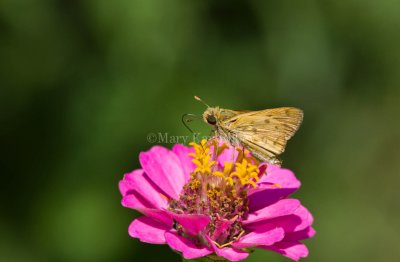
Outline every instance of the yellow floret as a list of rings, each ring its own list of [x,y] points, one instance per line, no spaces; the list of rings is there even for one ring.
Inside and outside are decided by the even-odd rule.
[[[210,144],[204,139],[198,144],[194,142],[190,143],[196,152],[188,154],[193,157],[192,161],[196,166],[194,172],[197,173],[214,175],[221,178],[232,187],[239,182],[242,186],[249,185],[256,187],[256,182],[260,181],[258,176],[260,171],[258,167],[258,161],[250,155],[248,150],[244,150],[237,148],[239,155],[237,158],[235,163],[231,162],[224,162],[224,171],[214,171],[212,170],[216,163],[217,162],[211,159]],[[222,150],[229,147],[225,144],[220,146]],[[214,143],[211,143],[215,148],[217,145],[214,140]],[[220,149],[217,149],[216,152],[221,153]]]

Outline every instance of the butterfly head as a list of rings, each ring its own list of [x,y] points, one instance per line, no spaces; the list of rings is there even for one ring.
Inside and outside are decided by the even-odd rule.
[[[203,119],[206,123],[215,128],[216,128],[220,119],[221,115],[221,109],[218,107],[211,107],[200,98],[196,96],[194,98],[198,101],[204,104],[207,108],[203,114]]]
[[[218,123],[219,118],[220,120],[220,109],[217,107],[208,107],[204,113],[203,114],[203,121],[212,126],[216,126]]]

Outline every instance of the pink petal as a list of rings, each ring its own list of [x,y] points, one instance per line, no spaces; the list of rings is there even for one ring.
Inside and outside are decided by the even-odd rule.
[[[284,230],[283,229],[278,227],[279,228],[272,228],[269,230],[265,231],[261,231],[259,230],[253,231],[243,236],[237,241],[232,244],[233,247],[240,248],[246,248],[253,247],[261,245],[265,246],[269,246],[275,243],[280,241],[284,238],[285,234]]]
[[[312,225],[313,221],[313,217],[311,213],[308,210],[308,209],[301,205],[300,205],[298,209],[293,214],[301,218],[301,223],[297,225],[294,231],[299,231],[304,229]]]
[[[311,225],[313,221],[312,215],[310,213],[306,208],[300,205],[293,214],[285,216],[269,219],[263,220],[258,222],[246,224],[245,227],[248,230],[262,230],[262,228],[280,227],[284,229],[286,233],[300,231],[305,229]]]
[[[130,173],[124,175],[123,179],[119,182],[119,189],[123,197],[124,196],[129,193],[133,190],[135,190],[136,186],[131,180],[130,177],[137,175],[141,175],[145,172],[141,169],[137,169],[135,170],[134,170]]]
[[[128,193],[131,188],[130,187],[124,180],[120,180],[118,185],[121,195],[124,196]]]
[[[289,188],[298,189],[301,185],[300,181],[297,179],[292,171],[288,169],[282,168],[280,166],[274,165],[267,165],[267,169],[266,171],[267,175],[262,177],[259,182],[259,184],[268,183],[274,184],[278,184],[282,187],[285,188]]]
[[[215,223],[216,223],[214,231],[211,237],[212,240],[217,240],[221,235],[222,239],[223,237],[227,237],[229,234],[229,230],[227,230],[229,227],[234,221],[233,219],[231,220],[227,220],[222,218],[218,218],[220,219],[217,219]]]
[[[168,225],[172,226],[173,222],[173,221],[171,217],[166,211],[157,209],[149,208],[141,202],[141,199],[134,194],[129,194],[131,195],[126,195],[122,200],[122,205],[125,207],[134,209],[149,217],[150,217],[167,225]]]
[[[120,190],[123,195],[124,196],[134,191],[138,193],[149,205],[149,207],[154,208],[165,208],[168,204],[166,197],[161,194],[156,187],[152,184],[147,176],[143,170],[139,169],[125,175],[122,181],[120,181]]]
[[[173,223],[173,220],[166,211],[162,210],[153,209],[145,208],[137,208],[138,211],[145,215],[170,227],[172,227]]]
[[[206,237],[209,243],[212,247],[215,252],[219,257],[223,257],[231,261],[239,261],[245,259],[249,256],[249,253],[241,250],[229,247],[225,247],[221,248],[217,247],[213,241],[207,236]]]
[[[265,207],[254,212],[249,214],[247,219],[243,222],[243,224],[247,224],[257,222],[259,221],[273,218],[292,214],[297,210],[300,205],[300,201],[296,199],[283,199],[271,205]]]
[[[222,248],[221,249],[217,247],[215,251],[218,256],[223,257],[231,261],[239,261],[245,259],[249,256],[249,253],[241,250],[235,249],[230,247],[226,247]]]
[[[200,233],[209,223],[211,219],[207,216],[205,215],[191,214],[178,214],[171,212],[170,213],[170,214],[177,222],[183,226],[187,233],[194,236]]]
[[[139,158],[142,167],[149,178],[162,190],[170,197],[174,199],[178,199],[183,186],[185,182],[185,176],[179,159],[175,153],[163,147],[159,146],[153,146],[149,151],[140,153]]]
[[[261,245],[261,248],[274,251],[279,253],[293,260],[297,261],[301,258],[304,258],[308,256],[308,251],[307,247],[303,244],[299,242],[293,241],[295,242],[280,242],[272,246],[266,247],[262,247]]]
[[[217,158],[218,165],[223,168],[225,166],[225,162],[234,162],[234,161],[237,157],[238,156],[238,152],[234,147],[230,146],[230,147],[222,151],[218,157]]]
[[[185,183],[189,180],[191,172],[195,169],[195,165],[192,161],[193,158],[187,154],[195,152],[194,151],[194,149],[190,147],[187,147],[183,145],[179,144],[175,144],[172,149],[172,150],[178,157],[180,161],[184,173]]]
[[[168,245],[173,249],[182,252],[182,256],[186,259],[193,259],[209,255],[210,254],[214,252],[211,248],[204,246],[199,246],[201,247],[196,246],[193,242],[188,239],[181,236],[179,236],[173,232],[166,232],[165,234],[165,238]]]
[[[299,180],[297,180],[293,172],[288,169],[281,168],[278,166],[272,165],[268,165],[267,170],[267,174],[261,177],[260,181],[258,183],[258,187],[249,192],[249,206],[250,210],[256,210],[262,208],[288,196],[297,190],[301,185]]]
[[[316,232],[315,231],[312,227],[307,227],[307,228],[300,231],[294,232],[290,232],[286,233],[284,240],[285,241],[296,241],[305,239],[310,238],[314,236]]]
[[[135,209],[144,208],[150,208],[150,205],[145,199],[135,192],[130,192],[132,193],[123,197],[121,202],[122,206],[129,208]]]
[[[169,228],[163,224],[160,223],[148,217],[143,216],[134,220],[130,225],[128,231],[130,236],[135,238],[139,238],[143,242],[154,244],[166,244],[166,241],[164,235]]]

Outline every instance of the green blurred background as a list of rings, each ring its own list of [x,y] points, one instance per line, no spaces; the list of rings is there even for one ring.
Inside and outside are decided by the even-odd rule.
[[[303,186],[295,195],[314,213],[317,235],[306,243],[310,249],[309,261],[400,261],[400,198],[398,192],[400,180],[400,2],[392,0],[378,1],[255,1],[120,0],[116,1],[96,0],[1,0],[0,5],[0,70],[1,170],[0,261],[179,261],[179,257],[164,246],[143,244],[127,235],[127,226],[138,213],[121,207],[117,185],[124,173],[139,167],[138,153],[153,146],[145,139],[149,132],[167,132],[172,135],[190,135],[181,122],[182,113],[202,113],[205,107],[192,98],[197,94],[210,104],[233,109],[261,109],[280,106],[297,106],[305,110],[305,120],[297,135],[290,141],[283,157],[285,166],[295,171]],[[258,250],[247,261],[290,261],[277,254]],[[196,131],[206,129],[201,123],[194,125]]]

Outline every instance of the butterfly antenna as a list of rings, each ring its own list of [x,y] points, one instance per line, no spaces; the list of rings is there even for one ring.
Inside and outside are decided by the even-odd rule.
[[[195,136],[196,136],[196,134],[188,125],[188,123],[193,121],[193,119],[198,119],[199,117],[198,115],[192,114],[183,114],[181,119],[184,126]]]
[[[202,103],[208,107],[211,107],[206,103],[202,100],[202,99],[197,96],[194,96],[194,98],[198,101]]]

